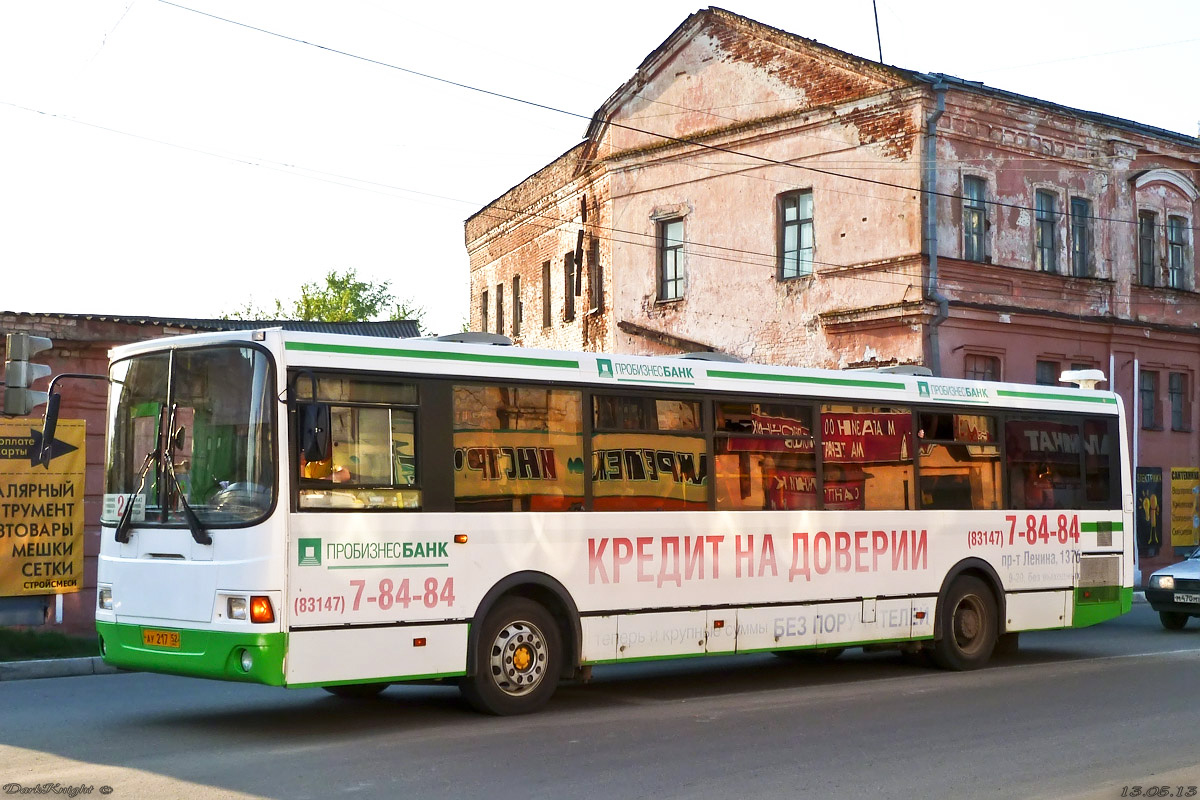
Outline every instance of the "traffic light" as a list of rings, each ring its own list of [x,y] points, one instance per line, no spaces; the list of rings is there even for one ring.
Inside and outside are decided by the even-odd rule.
[[[47,402],[48,392],[29,389],[32,383],[51,374],[51,367],[44,364],[30,363],[29,359],[36,354],[51,348],[54,344],[50,338],[34,336],[24,333],[8,333],[7,338],[7,357],[5,369],[4,414],[9,415],[21,416],[27,415],[36,407]]]

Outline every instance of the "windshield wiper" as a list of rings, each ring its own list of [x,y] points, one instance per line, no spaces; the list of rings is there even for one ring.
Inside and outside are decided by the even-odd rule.
[[[156,463],[162,468],[182,506],[183,515],[193,538],[197,543],[207,545],[212,544],[212,539],[196,514],[187,501],[180,483],[174,469],[173,451],[181,448],[180,437],[173,432],[165,448],[160,447],[147,453],[140,472],[138,486],[135,492],[131,494],[118,522],[115,533],[116,542],[125,543],[129,542],[133,510],[137,496],[143,491],[149,468]],[[177,406],[173,405],[168,419],[168,430],[173,431],[174,419]]]
[[[207,545],[212,543],[212,539],[203,526],[199,518],[188,503],[175,472],[173,454],[175,450],[182,449],[182,441],[183,427],[176,431],[174,425],[178,404],[172,404],[168,420],[168,439],[167,448],[163,453],[165,471],[170,480],[176,494],[182,507],[183,514],[193,538],[197,543]]]
[[[129,542],[133,511],[136,499],[142,492],[150,466],[157,462],[160,457],[160,450],[156,449],[147,453],[140,472],[137,490],[130,494],[116,526],[115,537],[116,541],[122,543]]]

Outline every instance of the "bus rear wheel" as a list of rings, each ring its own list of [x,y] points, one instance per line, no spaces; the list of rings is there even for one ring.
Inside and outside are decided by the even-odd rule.
[[[954,580],[946,594],[938,623],[940,636],[936,641],[933,652],[935,662],[940,668],[960,671],[976,669],[985,665],[991,656],[997,640],[998,626],[995,600],[988,586],[980,579],[970,576],[963,576]]]
[[[478,711],[502,716],[529,713],[543,707],[555,691],[562,664],[561,637],[555,620],[542,605],[524,598],[509,598],[500,602],[485,618],[473,657],[473,674],[463,680],[460,686],[465,697]]]

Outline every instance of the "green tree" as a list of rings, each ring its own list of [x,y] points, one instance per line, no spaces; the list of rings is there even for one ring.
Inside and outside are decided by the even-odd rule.
[[[331,270],[326,274],[323,285],[318,282],[304,283],[300,288],[300,297],[289,304],[279,299],[274,300],[274,309],[259,308],[249,301],[243,306],[224,313],[222,318],[243,320],[292,319],[310,321],[340,322],[408,319],[416,321],[421,330],[426,309],[407,298],[397,303],[392,294],[389,281],[373,282],[359,279],[354,267],[342,272]]]

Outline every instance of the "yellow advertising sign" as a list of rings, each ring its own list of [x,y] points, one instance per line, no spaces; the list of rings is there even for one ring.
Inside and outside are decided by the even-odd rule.
[[[0,420],[0,596],[62,594],[80,591],[83,584],[85,453],[85,422],[81,420],[60,420],[50,446],[48,468],[37,464],[37,451],[41,443],[39,422],[25,420]]]
[[[1171,468],[1171,545],[1176,547],[1200,544],[1200,468]]]

